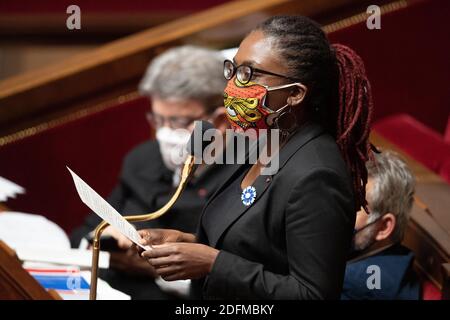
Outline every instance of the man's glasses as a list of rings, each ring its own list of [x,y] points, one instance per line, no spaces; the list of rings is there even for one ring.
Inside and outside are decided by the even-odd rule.
[[[224,63],[223,73],[226,80],[231,80],[235,74],[239,82],[243,84],[247,84],[252,78],[254,73],[264,74],[269,75],[280,77],[291,80],[296,82],[300,80],[294,78],[282,75],[267,71],[255,68],[248,65],[243,65],[237,66],[230,60],[225,60]]]
[[[180,117],[176,116],[170,117],[165,117],[161,115],[151,112],[147,112],[146,115],[147,121],[155,128],[159,128],[165,126],[165,125],[173,129],[185,129],[189,127],[193,122],[197,120],[202,119],[210,113],[204,113],[197,117]]]

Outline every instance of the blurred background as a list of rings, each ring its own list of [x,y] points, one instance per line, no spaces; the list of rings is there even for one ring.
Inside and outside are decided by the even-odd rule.
[[[149,100],[137,94],[137,85],[152,58],[171,47],[183,44],[194,44],[219,49],[236,48],[247,32],[269,16],[277,14],[302,14],[310,17],[322,24],[331,41],[349,45],[363,57],[374,94],[375,114],[372,141],[382,148],[394,149],[401,153],[412,167],[418,180],[418,198],[405,242],[416,251],[418,267],[438,292],[449,278],[450,244],[450,120],[450,24],[450,2],[446,0],[398,0],[394,1],[334,0],[266,0],[132,1],[0,0],[0,175],[24,188],[25,194],[3,201],[2,208],[44,215],[68,232],[81,223],[88,211],[79,199],[65,165],[69,166],[103,196],[108,195],[116,182],[124,155],[142,141],[152,138],[153,132],[144,116],[151,107]],[[381,11],[381,29],[370,30],[366,26],[368,5],[378,5]],[[70,15],[66,10],[72,3],[80,7],[81,29],[69,30],[65,24]]]

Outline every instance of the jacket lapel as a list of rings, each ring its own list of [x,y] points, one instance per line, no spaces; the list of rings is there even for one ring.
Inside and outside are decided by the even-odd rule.
[[[224,164],[221,166],[228,166],[231,168],[227,168],[228,173],[225,180],[222,184],[219,184],[219,186],[215,192],[213,194],[208,200],[204,208],[206,208],[211,201],[219,194],[233,181],[241,174],[243,169],[249,164]],[[249,155],[257,151],[257,145],[256,143],[249,146],[249,151],[246,155],[245,158],[245,162],[247,162]]]
[[[273,180],[273,175],[260,175],[253,184],[256,190],[256,198],[252,205],[248,206],[237,206],[239,209],[228,212],[219,218],[220,220],[215,225],[215,230],[212,232],[208,232],[209,237],[208,238],[209,245],[215,247],[226,230],[239,218],[257,203],[257,202],[264,194]],[[286,144],[281,150],[279,154],[279,172],[293,155],[299,150],[308,142],[324,132],[320,126],[310,123],[303,126]],[[226,183],[221,186],[205,206],[202,215],[206,212],[213,199],[231,183],[241,175],[245,165],[240,165],[235,171],[232,176],[228,179]]]
[[[236,200],[232,201],[240,201],[239,205],[234,206],[235,209],[231,210],[222,216],[219,217],[217,222],[215,225],[213,232],[208,232],[208,241],[211,246],[215,247],[222,236],[229,227],[252,207],[255,206],[258,201],[263,195],[269,186],[272,179],[270,176],[264,176],[260,175],[255,181],[252,185],[256,191],[256,197],[254,202],[249,206],[243,205],[240,198],[241,194],[236,194]]]

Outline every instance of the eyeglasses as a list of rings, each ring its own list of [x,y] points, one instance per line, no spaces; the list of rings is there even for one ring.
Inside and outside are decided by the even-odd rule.
[[[294,81],[300,81],[294,78],[282,75],[267,71],[255,68],[251,66],[247,65],[243,65],[237,66],[230,60],[225,60],[224,63],[223,73],[226,80],[231,80],[235,74],[238,80],[243,84],[247,84],[252,78],[254,73],[266,74],[269,75],[280,77]]]
[[[180,128],[184,129],[190,126],[193,122],[197,120],[202,119],[211,113],[204,113],[197,117],[180,117],[176,116],[170,117],[165,117],[161,115],[157,114],[153,112],[147,112],[146,115],[147,121],[155,128],[163,127],[167,123],[168,126],[173,129],[180,129]]]

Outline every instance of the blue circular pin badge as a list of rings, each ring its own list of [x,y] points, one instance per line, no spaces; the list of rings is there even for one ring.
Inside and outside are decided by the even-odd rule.
[[[242,191],[241,198],[242,202],[245,206],[249,206],[253,204],[256,198],[256,189],[252,186],[248,186]]]

